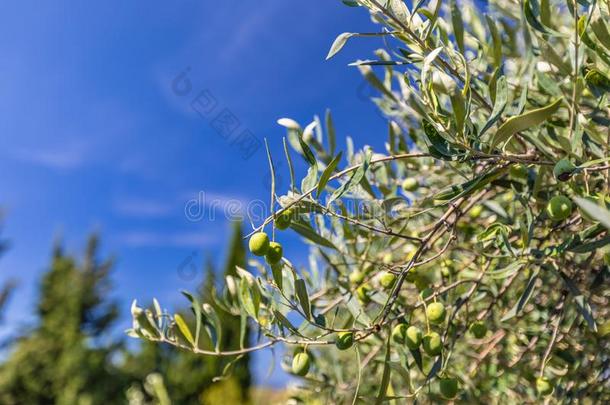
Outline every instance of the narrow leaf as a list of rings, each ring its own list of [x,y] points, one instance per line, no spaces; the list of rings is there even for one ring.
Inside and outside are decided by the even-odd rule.
[[[505,141],[513,135],[524,130],[529,129],[542,123],[554,114],[560,106],[563,98],[560,98],[552,103],[544,107],[526,112],[526,113],[510,118],[499,128],[494,137],[491,146],[492,149],[500,143]]]
[[[337,36],[330,49],[326,57],[326,60],[330,59],[342,49],[346,43],[348,39],[354,35],[353,33],[343,33],[338,36]]]
[[[342,156],[342,152],[340,152],[329,164],[326,168],[322,174],[318,184],[316,193],[319,199],[320,195],[325,188],[331,176],[335,170],[340,161]]]
[[[188,342],[194,347],[195,347],[195,342],[191,332],[188,326],[180,314],[174,314],[174,319],[181,333]]]
[[[297,298],[303,311],[307,318],[307,319],[311,319],[311,310],[309,298],[306,287],[304,279],[297,279],[295,282],[295,287]]]

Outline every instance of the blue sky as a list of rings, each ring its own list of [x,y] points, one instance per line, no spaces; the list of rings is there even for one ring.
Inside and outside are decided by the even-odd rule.
[[[341,139],[350,134],[358,145],[383,146],[387,128],[373,105],[357,95],[363,82],[357,70],[346,65],[357,58],[372,58],[372,51],[383,44],[376,38],[353,39],[339,55],[330,61],[323,60],[335,36],[345,31],[368,32],[375,29],[364,10],[345,7],[339,0],[295,1],[209,1],[85,2],[69,1],[37,2],[27,0],[4,2],[0,5],[0,53],[0,203],[5,215],[3,234],[12,247],[0,260],[0,281],[15,277],[20,285],[5,317],[11,329],[26,326],[31,319],[38,278],[48,264],[53,240],[62,239],[70,252],[81,252],[88,234],[96,230],[101,234],[104,254],[117,256],[114,274],[115,293],[127,315],[131,298],[146,302],[154,295],[169,307],[183,302],[178,290],[194,288],[202,276],[187,281],[177,269],[191,258],[198,267],[207,254],[221,261],[230,230],[220,211],[214,220],[188,220],[184,205],[204,191],[206,199],[247,201],[269,198],[263,180],[268,167],[262,147],[250,158],[244,160],[238,147],[220,136],[211,125],[216,113],[228,109],[239,121],[238,134],[247,129],[261,141],[266,136],[276,160],[282,160],[281,138],[285,133],[275,120],[286,115],[304,124],[330,107]],[[189,103],[203,90],[216,99],[217,109],[206,118],[194,111]],[[283,234],[287,254],[294,262],[306,264],[306,251],[296,237]],[[186,97],[172,91],[172,81],[186,69],[193,89]],[[283,162],[280,186],[287,187],[287,166]],[[277,373],[264,383],[277,384],[284,380]],[[118,328],[128,327],[126,317]],[[261,358],[259,369],[268,360]]]

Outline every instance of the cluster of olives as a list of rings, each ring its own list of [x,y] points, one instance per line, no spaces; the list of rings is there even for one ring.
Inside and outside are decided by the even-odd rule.
[[[283,249],[280,243],[274,241],[270,241],[268,235],[263,232],[257,232],[250,237],[249,244],[249,249],[251,253],[257,256],[265,256],[266,261],[271,265],[277,264],[283,258]]]
[[[394,327],[392,334],[392,340],[396,343],[402,345],[406,345],[409,350],[413,351],[417,350],[421,347],[424,353],[432,357],[438,356],[442,353],[443,343],[440,334],[434,331],[430,331],[426,334],[417,326],[404,323],[400,323]],[[439,302],[434,302],[426,307],[426,316],[429,322],[437,325],[442,323],[446,320],[447,312],[445,306]],[[459,387],[458,380],[451,377],[444,377],[439,379],[439,389],[442,396],[447,399],[452,399],[456,397]],[[486,335],[487,331],[486,325],[480,321],[476,321],[470,325],[469,331],[475,338],[480,339]]]

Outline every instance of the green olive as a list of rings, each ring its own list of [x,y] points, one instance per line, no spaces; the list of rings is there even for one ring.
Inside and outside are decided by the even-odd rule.
[[[441,336],[436,332],[431,332],[422,337],[422,346],[425,352],[430,356],[437,356],[441,354],[443,348],[442,343]]]
[[[571,200],[567,197],[563,195],[558,195],[551,198],[546,208],[546,212],[550,219],[557,221],[563,220],[569,217],[572,211],[572,204]]]
[[[407,346],[410,350],[415,350],[421,345],[422,339],[422,330],[415,326],[409,326],[406,332],[406,337],[405,341]]]
[[[337,337],[335,343],[336,347],[340,350],[346,350],[352,347],[354,341],[354,337],[352,332],[341,332],[336,335],[338,336]]]
[[[553,172],[554,177],[559,181],[565,182],[569,180],[572,175],[577,169],[575,165],[567,159],[564,158],[558,161],[554,167]]]
[[[293,212],[292,208],[288,208],[280,213],[280,214],[276,216],[275,221],[275,226],[277,229],[284,230],[288,228],[290,226],[293,214]]]
[[[402,187],[405,191],[412,192],[416,191],[418,189],[419,185],[418,181],[414,178],[407,178],[402,182]]]
[[[439,302],[435,302],[428,305],[426,310],[426,314],[429,321],[436,324],[440,324],[445,320],[446,312],[445,308],[443,304]]]
[[[469,328],[470,333],[476,338],[479,339],[483,338],[487,332],[487,329],[486,324],[480,321],[475,321],[477,322],[472,323]]]
[[[553,385],[548,378],[544,377],[539,377],[536,381],[536,389],[539,395],[543,396],[547,396],[553,393],[554,389]]]
[[[406,339],[406,332],[408,328],[408,325],[404,323],[401,323],[396,325],[393,329],[392,334],[392,340],[396,343],[400,344],[404,344]]]
[[[359,271],[352,271],[354,272],[350,273],[349,278],[350,283],[357,285],[363,282],[365,277],[365,275],[363,272]]]
[[[257,256],[264,256],[267,252],[269,248],[270,243],[269,238],[266,233],[262,232],[257,232],[250,237],[249,244],[249,249],[251,253]]]
[[[365,305],[369,303],[371,299],[369,295],[371,288],[368,284],[364,284],[357,288],[356,293],[358,299],[361,303]]]
[[[393,275],[395,274],[388,272],[386,272],[381,275],[379,280],[382,287],[386,289],[389,289],[393,287],[396,280],[396,275]]]
[[[267,262],[272,265],[277,263],[282,259],[283,253],[283,249],[280,243],[276,242],[270,242],[269,245],[267,252],[265,257],[266,257]]]
[[[451,399],[455,398],[458,392],[458,383],[457,379],[453,378],[441,378],[439,382],[439,387],[441,395],[446,399]]]
[[[296,354],[293,358],[292,365],[292,373],[299,376],[305,376],[308,372],[310,368],[311,362],[310,357],[307,352],[301,352]]]
[[[517,165],[512,165],[509,170],[510,176],[514,178],[519,179],[526,178],[528,174],[528,170],[526,166],[522,164],[515,164]]]
[[[473,206],[469,212],[469,215],[471,219],[478,219],[483,211],[483,206],[481,205],[475,205],[474,208]]]

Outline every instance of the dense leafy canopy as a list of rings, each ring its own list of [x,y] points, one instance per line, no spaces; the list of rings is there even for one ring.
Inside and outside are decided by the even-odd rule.
[[[273,214],[253,230],[252,250],[259,258],[227,278],[223,297],[214,307],[193,301],[193,315],[185,318],[164,311],[157,302],[150,310],[134,305],[131,335],[184,348],[201,355],[233,356],[281,344],[287,346],[286,369],[304,377],[294,396],[312,403],[380,402],[416,398],[422,403],[436,403],[443,398],[465,403],[530,403],[541,395],[559,402],[610,402],[608,256],[610,240],[609,186],[610,110],[610,2],[565,0],[490,1],[485,13],[469,1],[418,1],[408,6],[400,0],[343,0],[346,5],[368,10],[379,32],[341,34],[330,47],[329,58],[359,36],[383,36],[385,47],[375,52],[375,58],[353,62],[378,94],[373,100],[389,121],[385,150],[357,149],[349,137],[344,153],[336,153],[336,133],[330,113],[303,127],[287,117],[280,120],[293,151],[285,150],[292,181],[288,190],[272,190]],[[262,258],[270,247],[260,231],[279,243],[288,225],[312,246],[308,266],[296,267],[287,256],[279,261]],[[252,344],[242,337],[239,350],[222,345],[218,308],[241,317],[242,327],[255,324],[261,340]],[[300,184],[294,180],[293,154],[301,155],[309,167]]]

